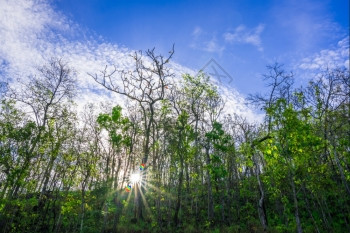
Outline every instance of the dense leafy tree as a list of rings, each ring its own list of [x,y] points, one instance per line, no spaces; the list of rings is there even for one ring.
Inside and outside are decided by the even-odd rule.
[[[125,109],[118,105],[114,107],[109,103],[93,103],[86,105],[82,112],[77,112],[74,102],[74,71],[61,60],[54,59],[40,69],[37,76],[30,77],[27,85],[0,89],[0,232],[346,232],[350,230],[350,94],[349,71],[345,69],[329,69],[322,72],[304,88],[293,88],[293,74],[285,72],[278,63],[268,67],[268,72],[264,77],[269,87],[267,93],[253,95],[248,99],[262,109],[266,115],[263,123],[252,123],[237,115],[221,115],[224,104],[220,93],[204,73],[194,76],[186,74],[173,80],[174,75],[168,65],[173,53],[166,58],[149,49],[143,57],[141,52],[134,54],[135,69],[130,71],[104,70],[101,77],[93,76],[95,80],[109,90],[125,96],[131,100]],[[122,80],[123,86],[119,87],[115,78]]]

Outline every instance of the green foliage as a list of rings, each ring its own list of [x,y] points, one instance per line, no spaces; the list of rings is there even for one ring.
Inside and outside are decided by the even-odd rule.
[[[296,232],[298,227],[296,217],[297,212],[304,232],[348,232],[350,219],[349,200],[350,175],[349,136],[349,101],[346,97],[346,73],[339,72],[331,83],[326,82],[330,77],[311,83],[308,89],[299,89],[293,93],[290,89],[283,89],[283,82],[269,100],[264,100],[266,123],[259,125],[250,124],[239,117],[226,117],[224,121],[215,120],[220,97],[218,90],[203,73],[197,76],[183,75],[183,84],[175,87],[174,92],[165,93],[165,97],[155,104],[153,119],[149,121],[149,141],[147,146],[141,104],[123,113],[120,106],[113,107],[110,112],[96,114],[94,106],[88,107],[81,120],[67,101],[57,104],[48,112],[46,121],[37,120],[19,109],[14,100],[2,98],[0,107],[0,232],[213,232]],[[129,181],[129,174],[139,170],[146,146],[149,150],[147,172],[139,171],[143,176],[141,187],[132,184],[131,193],[124,190]],[[45,103],[46,98],[54,98],[54,92],[43,87],[33,104]],[[138,196],[142,199],[142,218],[137,218]],[[261,212],[266,213],[267,225],[265,230],[261,220]],[[43,84],[38,83],[28,89],[35,91]],[[141,191],[142,195],[137,196],[135,191]],[[146,111],[146,118],[151,117],[150,113]]]

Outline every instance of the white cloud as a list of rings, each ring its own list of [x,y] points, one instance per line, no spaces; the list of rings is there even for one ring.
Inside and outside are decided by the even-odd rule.
[[[298,67],[304,70],[315,70],[322,69],[326,68],[345,67],[349,69],[350,64],[349,63],[349,38],[347,37],[338,42],[337,47],[333,49],[325,49],[314,55],[303,59],[302,60]]]
[[[257,47],[259,51],[263,51],[262,43],[261,40],[260,36],[263,31],[265,26],[263,24],[259,24],[258,26],[252,29],[245,28],[247,27],[243,25],[238,26],[233,33],[227,32],[223,34],[225,41],[232,43],[242,43],[249,44],[253,45]]]
[[[196,26],[192,33],[192,37],[193,36],[196,38],[202,34],[202,29],[201,28],[197,26],[197,28]]]
[[[190,44],[190,46],[191,48],[199,50],[213,53],[217,53],[221,54],[224,51],[225,47],[220,45],[219,44],[217,41],[215,37],[210,40],[208,40],[200,41],[196,40]]]
[[[212,40],[204,42],[203,45],[205,45],[201,48],[205,51],[212,52],[217,52],[219,53],[223,51],[224,49],[224,47],[219,45],[214,37]]]
[[[215,36],[216,35],[209,35],[199,27],[195,27],[192,33],[192,42],[189,44],[192,49],[204,51],[206,52],[217,53],[221,54],[224,51],[225,47],[221,45],[220,45]]]
[[[121,68],[132,67],[132,61],[128,55],[130,51],[120,48],[116,45],[105,43],[99,43],[95,41],[74,41],[67,39],[77,33],[82,33],[79,28],[71,22],[63,15],[54,11],[47,1],[39,0],[17,0],[19,1],[2,0],[0,3],[0,63],[5,64],[4,76],[13,80],[13,86],[17,79],[25,80],[28,76],[37,73],[36,67],[39,67],[52,57],[57,57],[62,58],[70,64],[78,73],[78,96],[79,110],[86,103],[90,101],[103,100],[109,99],[108,95],[99,96],[93,91],[97,89],[103,90],[87,73],[95,73],[104,68],[106,64],[115,64]],[[121,96],[113,95],[113,99],[118,102],[122,101]]]
[[[223,114],[230,114],[232,117],[235,113],[236,114],[243,117],[247,119],[248,122],[253,123],[259,123],[263,122],[264,115],[255,113],[253,110],[246,106],[246,101],[244,97],[236,90],[228,87],[226,86],[219,86],[219,90],[221,94],[222,93],[224,101],[226,102],[225,105],[225,109],[223,109]]]
[[[23,80],[30,75],[36,72],[35,67],[39,67],[52,57],[61,57],[70,64],[78,73],[78,85],[79,91],[77,101],[80,111],[87,102],[112,101],[123,106],[125,102],[120,95],[113,95],[107,94],[105,90],[92,79],[87,73],[97,73],[107,65],[115,64],[118,69],[128,69],[132,68],[134,63],[129,55],[132,51],[126,48],[121,48],[115,44],[90,40],[67,39],[75,36],[77,38],[82,37],[83,33],[81,29],[63,15],[54,11],[51,5],[46,0],[0,0],[0,66],[2,69],[1,73],[6,77],[12,78],[13,82],[18,78]],[[254,113],[248,109],[244,109],[241,102],[232,102],[236,99],[243,98],[236,90],[234,94],[227,92],[222,93],[231,101],[228,111],[236,110],[242,109],[241,114],[247,116],[251,119],[255,118]],[[211,52],[222,51],[224,47],[220,47],[214,38],[202,44],[202,49]],[[194,71],[176,63],[169,63],[178,78],[183,73],[188,73],[195,74]],[[193,33],[198,36],[202,34],[202,30],[198,27]]]

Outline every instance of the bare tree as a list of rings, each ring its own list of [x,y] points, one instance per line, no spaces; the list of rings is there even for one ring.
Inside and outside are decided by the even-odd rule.
[[[174,46],[167,57],[155,54],[154,48],[145,52],[146,56],[143,56],[142,50],[131,55],[135,63],[135,67],[133,71],[118,70],[116,66],[113,66],[112,70],[108,72],[107,65],[100,75],[91,75],[96,82],[100,84],[108,90],[125,96],[133,101],[136,101],[140,107],[143,117],[144,138],[143,147],[143,156],[142,163],[147,164],[150,155],[151,133],[152,128],[157,109],[157,103],[165,98],[166,90],[170,84],[168,80],[174,75],[166,65],[168,64],[174,53]],[[138,204],[135,212],[135,216],[137,219],[142,218],[142,205],[139,191],[137,199]],[[147,167],[145,168],[143,178],[145,183],[147,183]],[[122,81],[122,87],[117,85],[117,77]]]
[[[293,73],[287,73],[282,69],[283,65],[276,63],[275,64],[267,66],[269,73],[263,75],[264,81],[267,81],[267,87],[271,88],[270,93],[264,94],[259,93],[253,95],[249,95],[247,99],[249,103],[253,104],[263,109],[269,109],[276,100],[282,98],[286,99],[288,104],[291,99],[292,88],[294,82]],[[268,116],[268,132],[272,131],[271,130],[271,120],[272,120],[270,116]]]

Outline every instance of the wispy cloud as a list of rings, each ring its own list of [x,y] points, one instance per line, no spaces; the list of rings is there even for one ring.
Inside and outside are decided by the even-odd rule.
[[[204,41],[201,46],[201,49],[208,52],[213,52],[220,53],[224,50],[224,46],[220,45],[219,44],[216,39],[217,38],[212,38],[212,39],[208,41]]]
[[[197,26],[197,28],[196,26],[192,33],[192,36],[196,38],[200,36],[202,33],[203,32],[201,28]]]
[[[39,67],[52,57],[59,57],[68,62],[70,66],[78,72],[78,87],[79,91],[77,100],[80,111],[87,102],[103,102],[110,101],[123,105],[125,102],[120,95],[111,95],[106,93],[103,88],[96,83],[87,73],[97,73],[107,65],[115,65],[119,69],[132,69],[134,64],[130,55],[132,51],[126,48],[121,48],[116,44],[90,39],[91,40],[68,39],[71,38],[79,38],[79,33],[85,34],[78,26],[63,15],[54,11],[49,1],[41,0],[0,0],[0,58],[1,78],[6,77],[12,78],[12,84],[15,84],[17,79],[25,80],[28,76],[36,72],[35,67]],[[243,109],[239,114],[251,119],[256,119],[255,114],[249,109],[244,106],[243,101],[237,102],[231,102],[236,106],[230,106],[229,111],[235,109]],[[202,43],[201,49],[211,52],[224,50],[218,44],[214,36],[212,39]],[[176,63],[169,64],[178,78],[183,72],[194,74],[194,71]],[[237,91],[234,97],[227,95],[227,99],[244,99],[241,95]],[[194,29],[194,35],[201,36],[204,31],[200,28]]]
[[[305,70],[315,70],[327,68],[343,67],[348,68],[350,67],[349,56],[349,38],[347,37],[338,42],[337,47],[333,49],[325,49],[314,55],[303,59],[299,65],[298,64],[298,68]]]
[[[193,49],[209,52],[214,53],[218,53],[220,54],[224,51],[225,47],[221,44],[218,41],[215,35],[204,32],[202,28],[197,26],[198,27],[195,27],[192,33],[192,41],[189,46]]]
[[[79,33],[83,33],[81,29],[63,15],[53,10],[48,1],[40,0],[19,0],[15,1],[7,0],[2,0],[0,3],[0,62],[2,70],[1,78],[7,79],[11,81],[11,85],[15,86],[17,79],[24,81],[31,75],[35,75],[37,71],[36,67],[39,67],[53,57],[63,58],[73,68],[77,71],[78,93],[78,98],[77,100],[79,109],[88,102],[97,101],[105,101],[113,99],[116,101],[122,101],[121,97],[116,95],[99,95],[95,90],[102,90],[98,93],[104,93],[103,90],[87,73],[97,73],[107,65],[114,64],[121,68],[132,67],[132,61],[129,55],[130,51],[126,49],[120,48],[116,45],[97,41],[72,40],[67,38],[75,38],[75,34]]]
[[[243,25],[238,26],[231,34],[231,32],[227,32],[223,34],[225,41],[232,43],[241,43],[250,44],[257,47],[259,51],[263,51],[263,49],[260,35],[263,31],[265,27],[264,24],[259,24],[257,27],[250,29]]]

